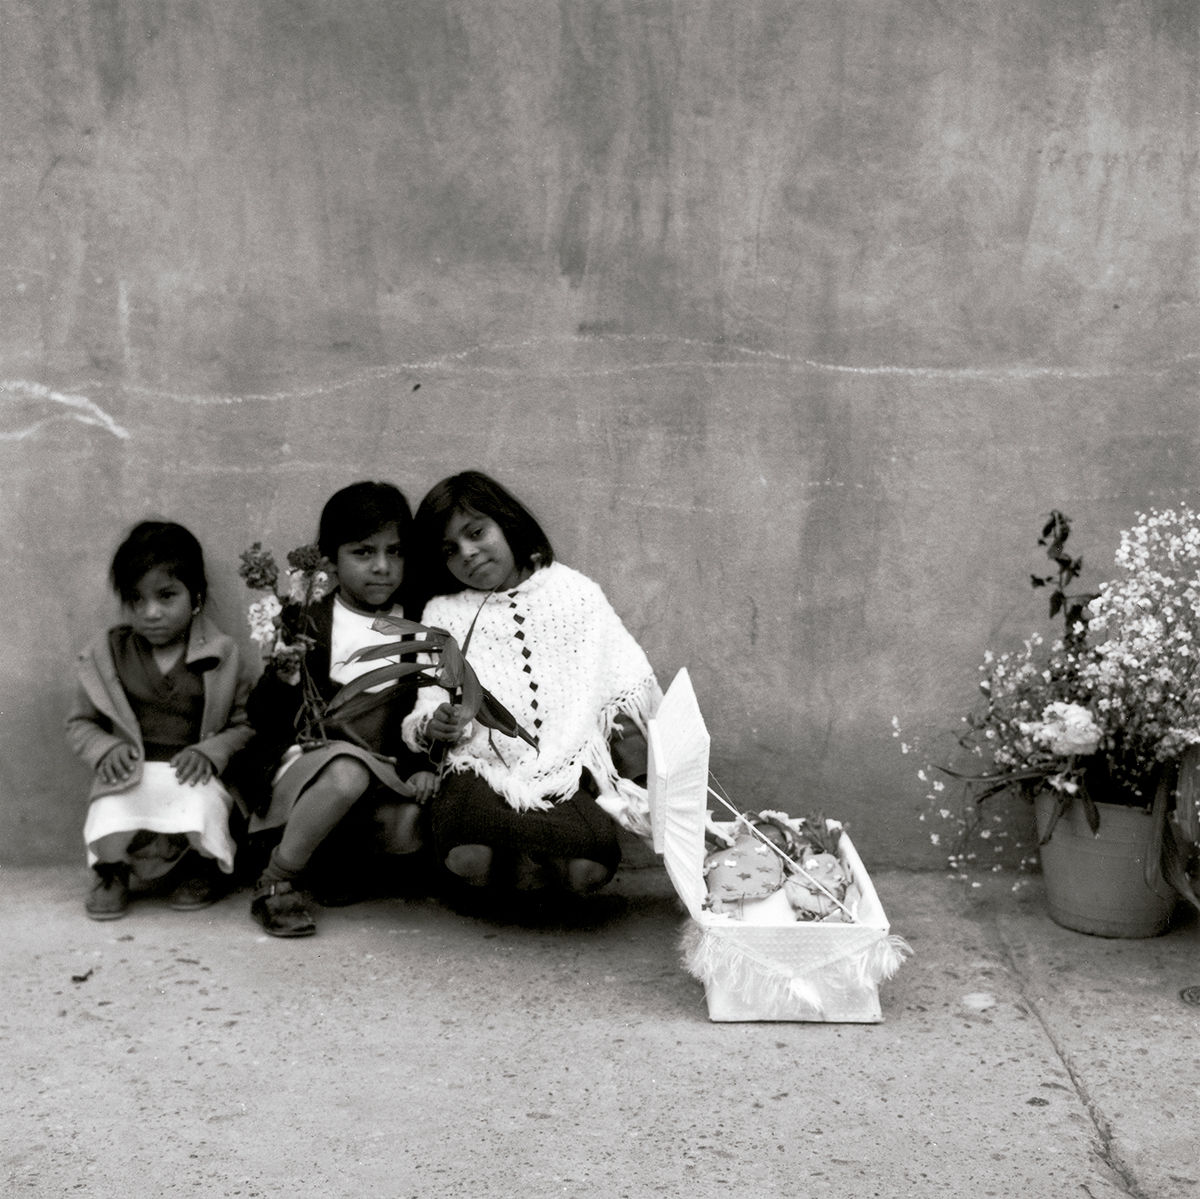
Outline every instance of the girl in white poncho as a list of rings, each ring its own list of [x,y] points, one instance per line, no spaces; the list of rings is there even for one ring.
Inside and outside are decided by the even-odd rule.
[[[467,655],[481,682],[530,734],[537,748],[469,721],[435,688],[422,689],[403,730],[410,746],[445,754],[442,783],[430,809],[433,844],[449,870],[468,882],[530,889],[557,882],[576,892],[592,891],[610,879],[619,861],[618,822],[636,833],[650,835],[645,791],[646,721],[661,695],[650,663],[594,582],[555,560],[549,541],[533,516],[503,487],[479,472],[464,472],[435,485],[417,510],[415,529],[421,572],[431,594],[420,621],[449,631],[461,645],[470,637]]]

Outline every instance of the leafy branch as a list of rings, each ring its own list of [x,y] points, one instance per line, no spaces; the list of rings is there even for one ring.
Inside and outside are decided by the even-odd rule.
[[[344,685],[332,698],[326,708],[326,715],[342,722],[352,720],[390,700],[400,687],[438,686],[446,690],[467,718],[506,736],[520,738],[536,749],[538,743],[493,694],[483,687],[456,640],[448,631],[399,617],[380,615],[371,625],[376,631],[398,633],[398,639],[356,650],[347,661],[368,661],[383,658],[400,659],[367,672]],[[418,654],[425,656],[425,661],[415,660]]]
[[[1099,593],[1068,593],[1067,588],[1080,575],[1083,565],[1083,557],[1073,557],[1065,550],[1071,529],[1071,519],[1059,510],[1052,510],[1036,544],[1046,547],[1046,556],[1057,566],[1054,573],[1042,576],[1030,574],[1031,585],[1036,589],[1052,585],[1049,600],[1049,615],[1052,619],[1061,613],[1064,621],[1064,640],[1068,646],[1078,645],[1084,640],[1088,618],[1087,606]]]

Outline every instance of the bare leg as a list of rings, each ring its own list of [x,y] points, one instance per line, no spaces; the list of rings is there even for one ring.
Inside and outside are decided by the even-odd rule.
[[[474,886],[483,886],[487,884],[494,851],[488,846],[480,844],[465,844],[452,847],[446,856],[445,863],[447,869]]]
[[[344,818],[368,789],[372,777],[370,771],[361,763],[348,756],[333,759],[315,777],[298,798],[287,821],[283,836],[273,856],[286,870],[297,873],[304,868],[319,845]]]

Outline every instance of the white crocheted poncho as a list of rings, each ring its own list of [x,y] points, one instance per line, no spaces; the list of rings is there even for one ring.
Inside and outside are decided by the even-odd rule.
[[[648,660],[594,581],[558,562],[538,570],[511,591],[486,594],[473,590],[436,597],[427,604],[421,623],[448,630],[461,645],[475,620],[467,657],[481,682],[538,741],[538,749],[473,722],[464,738],[447,750],[446,769],[457,772],[474,771],[517,810],[545,809],[578,790],[582,768],[589,769],[599,786],[599,804],[623,826],[645,837],[650,835],[646,790],[617,775],[607,743],[618,715],[627,714],[642,732],[662,695]],[[428,750],[425,729],[434,710],[448,695],[438,687],[423,687],[403,726],[404,738],[413,749]]]

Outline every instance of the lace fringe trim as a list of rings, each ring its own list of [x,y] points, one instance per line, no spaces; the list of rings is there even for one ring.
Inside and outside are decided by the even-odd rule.
[[[882,933],[879,940],[841,959],[825,963],[810,973],[797,973],[750,950],[730,935],[714,935],[689,920],[679,941],[685,969],[707,987],[718,981],[732,987],[742,1001],[752,1008],[768,1009],[788,999],[807,1006],[815,1019],[824,1019],[827,1003],[841,996],[850,997],[893,976],[913,950],[901,936]]]

